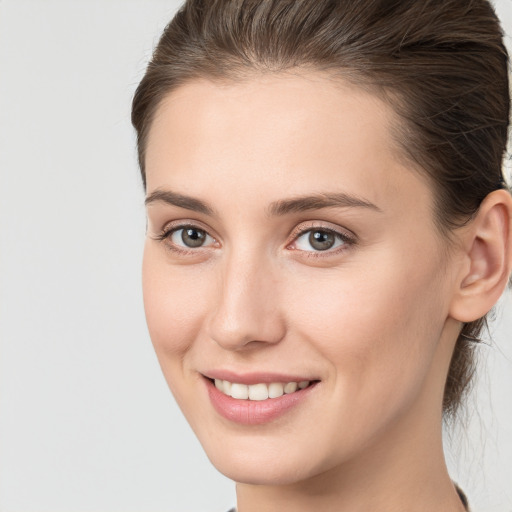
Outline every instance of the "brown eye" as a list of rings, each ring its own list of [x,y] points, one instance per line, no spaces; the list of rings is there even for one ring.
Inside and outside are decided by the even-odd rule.
[[[175,229],[170,234],[169,239],[175,246],[193,249],[202,247],[206,245],[210,245],[215,241],[205,230],[192,226],[188,226]]]
[[[298,235],[294,243],[294,248],[302,251],[311,253],[327,251],[350,245],[354,243],[347,235],[328,229],[315,228],[303,231],[302,233]]]
[[[199,247],[203,245],[206,239],[206,233],[202,230],[194,228],[181,229],[181,237],[182,241],[186,246],[196,248],[194,247]]]
[[[333,247],[336,241],[335,235],[331,232],[320,230],[316,230],[310,232],[308,239],[309,243],[314,250],[322,251],[327,250]]]

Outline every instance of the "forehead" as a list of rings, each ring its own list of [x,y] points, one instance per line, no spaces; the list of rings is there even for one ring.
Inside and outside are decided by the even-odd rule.
[[[167,95],[158,107],[149,133],[147,151],[151,156],[155,150],[162,149],[162,141],[167,148],[173,141],[165,135],[175,135],[176,140],[193,139],[222,146],[227,143],[226,138],[246,143],[250,140],[261,150],[263,141],[268,146],[270,141],[287,137],[289,143],[302,139],[311,138],[320,133],[324,136],[328,133],[341,144],[350,144],[351,139],[358,138],[359,143],[365,142],[374,146],[385,145],[390,149],[394,149],[391,130],[399,121],[393,110],[375,95],[339,79],[334,79],[325,74],[306,72],[298,74],[279,74],[257,75],[239,82],[225,81],[194,80],[179,87]],[[164,140],[158,135],[164,135]]]
[[[301,194],[306,191],[321,192],[333,187],[349,193],[364,194],[372,203],[390,199],[408,183],[420,188],[410,193],[428,194],[428,188],[418,174],[403,164],[404,159],[393,138],[394,129],[400,121],[391,107],[377,96],[341,80],[313,73],[305,74],[263,75],[239,82],[217,82],[198,80],[186,84],[169,93],[157,110],[148,138],[146,161],[148,192],[162,187],[181,188],[183,192],[208,195],[227,185],[234,190],[238,186],[250,186],[254,192],[265,194],[270,199],[279,199],[283,192]]]

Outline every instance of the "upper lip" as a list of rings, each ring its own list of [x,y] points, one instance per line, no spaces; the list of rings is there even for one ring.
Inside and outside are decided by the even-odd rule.
[[[313,381],[319,380],[318,378],[314,378],[303,374],[288,374],[272,372],[262,372],[258,371],[252,372],[239,373],[229,370],[215,369],[200,373],[206,377],[212,379],[226,380],[233,383],[237,383],[249,385],[263,383],[268,384],[277,382],[284,383],[292,382]]]

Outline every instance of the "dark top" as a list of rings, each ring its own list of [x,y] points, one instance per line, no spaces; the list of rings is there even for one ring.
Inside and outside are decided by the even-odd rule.
[[[455,484],[455,487],[460,498],[466,510],[466,511],[470,512],[470,510],[467,497],[466,496],[462,490]]]

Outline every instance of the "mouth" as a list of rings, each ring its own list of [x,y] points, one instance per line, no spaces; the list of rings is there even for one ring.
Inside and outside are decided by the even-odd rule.
[[[241,383],[220,379],[208,379],[215,385],[216,389],[225,395],[238,400],[264,401],[270,399],[275,399],[285,395],[291,394],[309,387],[319,381],[309,381],[309,380],[282,382],[258,383],[249,385]]]
[[[226,375],[229,379],[203,375],[210,401],[215,411],[230,422],[246,425],[260,425],[274,421],[289,411],[300,408],[300,404],[307,402],[307,398],[317,387],[319,380],[307,380],[283,378],[256,375],[240,377]],[[249,382],[238,382],[244,380]]]

